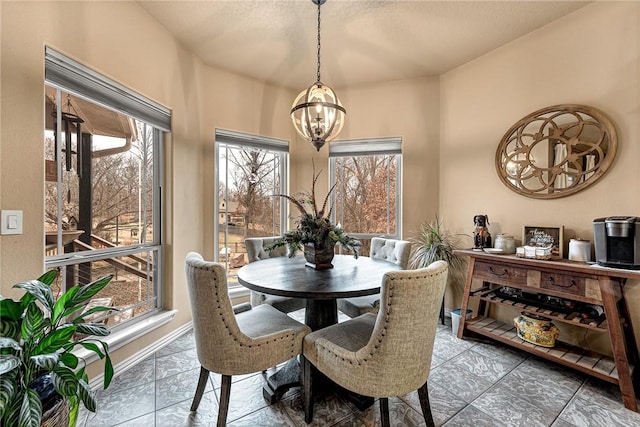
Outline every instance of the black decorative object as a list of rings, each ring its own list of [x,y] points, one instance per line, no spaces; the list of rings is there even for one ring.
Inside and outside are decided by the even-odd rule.
[[[64,148],[65,154],[65,171],[71,171],[73,149],[72,148],[72,128],[75,127],[76,139],[77,169],[77,173],[80,178],[82,175],[82,137],[81,125],[85,121],[80,117],[71,103],[71,96],[67,94],[67,102],[66,107],[68,111],[64,111],[64,107],[61,112],[60,110],[62,129],[65,136],[65,144]],[[59,142],[57,129],[57,125],[54,125],[54,135],[56,146]],[[53,111],[52,116],[57,118],[57,111]]]
[[[474,242],[474,249],[481,250],[485,248],[491,248],[492,242],[491,235],[488,230],[487,225],[489,225],[489,220],[487,215],[474,215],[474,224],[475,226],[473,234]]]

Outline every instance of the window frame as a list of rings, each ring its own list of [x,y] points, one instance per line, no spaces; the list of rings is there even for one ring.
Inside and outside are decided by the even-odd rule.
[[[48,47],[45,47],[45,79],[43,84],[56,89],[56,104],[61,106],[61,95],[62,91],[84,99],[105,108],[139,120],[152,128],[153,142],[152,219],[154,227],[153,234],[153,242],[139,243],[113,248],[107,248],[45,256],[45,269],[71,266],[146,252],[153,257],[153,267],[146,273],[152,278],[153,288],[152,295],[144,301],[153,301],[153,308],[144,313],[111,327],[116,333],[109,336],[117,348],[132,339],[132,333],[138,336],[158,327],[170,320],[176,312],[164,310],[163,289],[164,247],[163,242],[164,218],[162,214],[163,204],[162,194],[164,178],[163,132],[170,132],[171,114],[170,110]],[[62,179],[61,143],[58,148],[56,167],[59,187]],[[61,211],[61,194],[58,186],[58,211]],[[148,326],[142,332],[137,325],[143,323]],[[61,230],[60,217],[57,229]]]
[[[289,141],[276,138],[217,128],[214,131],[214,240],[213,244],[214,250],[214,261],[219,262],[220,231],[219,217],[221,213],[228,214],[227,209],[223,212],[219,210],[220,200],[218,189],[220,184],[220,152],[222,147],[251,148],[266,150],[275,154],[280,153],[279,167],[280,181],[280,194],[287,194],[289,170]],[[280,203],[280,217],[279,226],[283,234],[288,228],[288,203]],[[230,296],[234,297],[248,294],[248,290],[239,284],[229,284]],[[226,185],[225,200],[229,201],[229,189]],[[229,208],[227,202],[225,209]],[[225,170],[229,170],[226,164]],[[224,240],[228,240],[226,234]]]
[[[336,177],[337,175],[336,164],[336,158],[379,156],[395,156],[396,164],[396,233],[358,233],[345,230],[352,236],[361,239],[370,239],[373,237],[381,237],[397,239],[401,239],[402,233],[402,137],[389,137],[387,138],[375,138],[363,139],[343,140],[332,142],[329,146],[329,161],[330,189],[336,184]],[[335,223],[339,221],[338,212],[334,209],[331,220]],[[332,206],[336,206],[336,195],[334,191],[331,196]],[[387,223],[387,230],[389,227],[389,219],[390,209],[387,209],[388,222]]]

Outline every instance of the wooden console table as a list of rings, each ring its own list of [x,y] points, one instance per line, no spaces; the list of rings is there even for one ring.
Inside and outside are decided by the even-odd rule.
[[[640,279],[640,271],[607,268],[566,260],[542,260],[519,258],[512,255],[499,255],[470,250],[458,250],[455,254],[469,257],[468,273],[463,294],[461,313],[466,313],[470,298],[478,299],[478,315],[471,320],[461,316],[457,337],[462,338],[468,332],[476,333],[612,383],[619,385],[625,407],[634,411],[638,410],[632,377],[638,361],[638,354],[628,309],[622,289],[626,279]],[[488,316],[489,308],[493,303],[512,307],[522,312],[541,315],[554,321],[609,334],[613,358],[583,348],[564,343],[560,340],[551,348],[534,345],[519,338],[513,325],[500,322]],[[530,294],[541,295],[601,306],[605,313],[592,319],[586,319],[577,312],[568,313],[564,310],[558,310],[529,301],[505,299],[504,295],[496,292],[502,286],[518,289]],[[474,279],[482,282],[482,287],[471,289]]]

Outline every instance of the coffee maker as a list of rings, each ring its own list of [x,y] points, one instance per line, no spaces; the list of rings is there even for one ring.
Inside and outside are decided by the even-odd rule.
[[[640,217],[622,216],[611,216],[613,217],[598,218],[593,221],[596,260],[599,265],[610,267],[628,269],[640,270]]]

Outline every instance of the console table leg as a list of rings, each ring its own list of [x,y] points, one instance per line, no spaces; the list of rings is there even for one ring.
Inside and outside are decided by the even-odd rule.
[[[637,412],[637,405],[635,393],[631,377],[625,338],[624,332],[621,325],[618,307],[618,302],[622,297],[622,291],[620,282],[606,277],[599,277],[599,283],[603,302],[604,310],[607,321],[612,349],[618,376],[619,385],[623,401],[626,408]],[[624,320],[628,322],[629,318]]]
[[[465,322],[466,322],[466,316],[468,305],[473,276],[474,276],[475,258],[471,257],[469,260],[468,271],[466,279],[465,286],[463,293],[461,312],[460,320],[458,330],[456,334],[458,338],[463,338]]]

